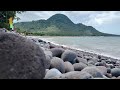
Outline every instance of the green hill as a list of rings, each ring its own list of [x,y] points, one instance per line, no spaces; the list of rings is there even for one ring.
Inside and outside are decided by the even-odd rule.
[[[75,24],[66,16],[62,14],[56,14],[52,16],[49,19],[45,20],[40,20],[28,22],[21,22],[15,23],[15,27],[17,28],[19,32],[26,32],[28,34],[39,35],[54,36],[110,36],[113,34],[108,34],[100,32],[91,26],[87,26],[82,24],[83,23]]]

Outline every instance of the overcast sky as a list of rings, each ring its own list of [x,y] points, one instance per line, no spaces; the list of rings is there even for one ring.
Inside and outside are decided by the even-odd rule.
[[[92,26],[98,30],[105,33],[118,34],[120,34],[120,11],[27,11],[21,14],[17,14],[18,18],[19,16],[21,20],[17,21],[20,22],[30,21],[34,20],[47,19],[53,15],[58,13],[65,14],[69,18],[75,23],[82,23],[89,26]],[[14,22],[16,22],[15,20]]]

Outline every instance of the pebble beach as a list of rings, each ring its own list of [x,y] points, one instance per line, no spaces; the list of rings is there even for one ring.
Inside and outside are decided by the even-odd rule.
[[[104,56],[92,53],[82,51],[59,45],[53,44],[53,43],[42,40],[39,38],[37,38],[27,37],[40,47],[44,51],[47,61],[46,73],[44,79],[119,79],[120,77],[120,60],[109,57]]]

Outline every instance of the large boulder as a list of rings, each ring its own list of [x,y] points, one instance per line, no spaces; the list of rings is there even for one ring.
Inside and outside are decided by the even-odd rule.
[[[63,60],[57,57],[53,57],[51,60],[50,68],[54,68],[58,69],[61,73],[65,73],[65,68]]]
[[[76,71],[80,71],[86,67],[87,67],[87,65],[81,62],[79,63],[77,63],[73,64],[74,70]]]
[[[45,59],[45,55],[43,51],[39,46],[35,44],[31,41],[30,40],[16,34],[8,33],[0,33],[0,79],[43,79],[45,75],[45,62],[44,62],[46,58]]]
[[[76,53],[70,50],[65,50],[62,55],[61,57],[64,61],[68,61],[73,64],[75,63],[75,60],[77,56]]]
[[[64,61],[65,70],[65,74],[67,72],[74,71],[74,67],[73,66],[70,62],[66,61],[65,63]]]
[[[107,68],[104,66],[96,66],[101,72],[104,76],[105,75],[107,74]]]
[[[58,76],[62,74],[58,69],[54,68],[53,68],[49,70],[46,74],[44,79],[50,79],[54,77]]]
[[[62,52],[63,54],[64,50],[63,48],[52,48],[51,51],[53,55],[53,57],[57,57],[61,58]]]
[[[87,72],[93,76],[94,78],[99,77],[99,78],[103,78],[103,74],[101,72],[97,67],[93,66],[88,66],[81,71],[83,71]]]
[[[115,68],[111,69],[111,72],[112,76],[113,76],[117,77],[120,76],[120,68]]]
[[[76,63],[80,63],[81,62],[87,65],[88,64],[86,59],[78,57],[76,59]]]

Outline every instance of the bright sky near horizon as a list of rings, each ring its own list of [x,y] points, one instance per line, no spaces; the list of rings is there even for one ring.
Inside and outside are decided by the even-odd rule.
[[[21,22],[30,21],[34,20],[47,19],[53,15],[56,14],[61,13],[59,14],[63,14],[65,15],[75,23],[82,23],[89,26],[92,26],[98,30],[105,33],[118,34],[120,35],[120,11],[27,11],[21,14],[17,14],[18,17],[20,17],[20,20],[18,21],[13,21],[16,22]]]

